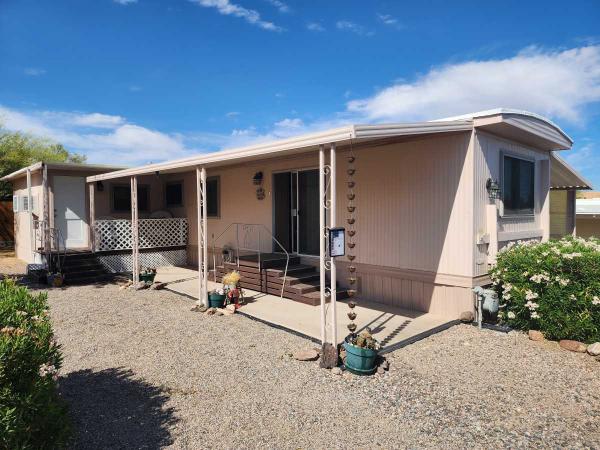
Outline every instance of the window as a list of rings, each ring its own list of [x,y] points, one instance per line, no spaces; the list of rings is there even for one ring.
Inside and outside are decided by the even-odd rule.
[[[504,215],[534,214],[534,178],[535,166],[534,162],[513,157],[505,156],[503,162],[503,191]]]
[[[165,203],[167,207],[179,207],[183,206],[183,183],[180,181],[176,182],[172,182],[166,183],[165,190]]]
[[[123,212],[121,213],[131,212],[131,189],[129,185],[111,185],[112,209],[113,212]],[[138,210],[140,211],[149,212],[149,187],[144,185],[138,185]]]
[[[207,207],[206,209],[208,217],[220,217],[220,179],[217,175],[217,177],[207,177]]]

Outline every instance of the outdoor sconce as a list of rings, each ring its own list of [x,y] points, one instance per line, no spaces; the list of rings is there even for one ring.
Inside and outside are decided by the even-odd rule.
[[[255,173],[252,179],[254,186],[258,186],[256,190],[256,195],[258,200],[262,200],[265,198],[266,194],[264,188],[262,187],[263,179],[263,173],[264,172],[260,171]]]
[[[492,178],[488,178],[487,182],[486,183],[486,189],[488,193],[489,199],[493,201],[499,198],[500,198],[500,188],[497,181],[493,180]]]
[[[256,172],[253,177],[253,184],[256,185],[261,185],[263,180],[263,175],[262,171],[258,171],[260,172]]]
[[[96,183],[96,187],[99,192],[103,192],[104,190],[104,186],[102,182],[103,181],[97,181]]]

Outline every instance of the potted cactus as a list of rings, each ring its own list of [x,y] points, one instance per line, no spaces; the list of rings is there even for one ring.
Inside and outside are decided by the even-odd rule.
[[[373,337],[370,329],[367,328],[358,334],[351,333],[347,336],[343,345],[346,352],[345,365],[347,370],[358,375],[369,375],[374,373],[377,369],[376,365],[380,343]]]

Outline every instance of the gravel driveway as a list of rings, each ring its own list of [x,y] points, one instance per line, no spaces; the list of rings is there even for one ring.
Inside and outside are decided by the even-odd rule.
[[[467,447],[477,448],[514,447],[600,448],[600,364],[590,357],[561,350],[554,345],[534,343],[521,334],[505,335],[464,325],[453,328],[389,355],[391,367],[387,375],[363,378],[346,374],[339,376],[318,368],[318,364],[297,362],[287,355],[293,351],[314,346],[304,339],[239,316],[223,317],[207,316],[189,311],[193,302],[166,291],[133,292],[110,285],[94,287],[73,287],[50,290],[51,317],[65,357],[60,382],[61,390],[71,407],[76,433],[74,448],[281,448],[328,448]]]

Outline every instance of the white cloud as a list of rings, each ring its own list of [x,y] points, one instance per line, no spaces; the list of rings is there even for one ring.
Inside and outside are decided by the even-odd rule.
[[[151,161],[158,161],[185,156],[195,151],[186,146],[181,135],[164,133],[126,122],[123,117],[94,113],[90,114],[50,111],[41,111],[21,112],[0,105],[0,123],[9,130],[20,131],[62,143],[68,150],[86,154],[89,162],[103,163],[110,162],[117,164],[141,164]]]
[[[228,112],[224,115],[228,118],[234,118],[238,117],[241,113],[237,111],[230,111],[232,112]]]
[[[316,22],[308,22],[306,26],[309,31],[317,32],[321,32],[325,31],[325,28],[320,24]]]
[[[211,8],[215,8],[221,15],[232,15],[243,19],[249,23],[257,26],[266,30],[279,32],[284,31],[282,27],[278,26],[271,22],[263,20],[260,15],[256,10],[249,9],[230,2],[230,0],[188,0],[190,1],[204,7]]]
[[[289,13],[291,10],[289,6],[287,4],[280,0],[265,0],[280,11],[278,12],[285,13]]]
[[[45,69],[35,68],[25,68],[23,72],[24,72],[25,75],[30,76],[40,76],[45,74],[46,72],[46,70]]]
[[[356,23],[346,20],[342,20],[337,22],[336,23],[336,28],[343,31],[349,31],[358,35],[363,36],[373,36],[375,33]]]
[[[126,5],[133,4],[138,2],[138,0],[112,0],[116,3],[122,5]]]
[[[600,100],[600,46],[589,46],[569,50],[547,51],[534,47],[528,48],[511,58],[482,61],[471,61],[434,68],[412,82],[399,82],[381,90],[371,97],[347,102],[347,110],[367,121],[384,120],[392,121],[432,119],[499,107],[523,109],[575,123],[581,122],[583,110],[586,105]]]
[[[129,87],[129,91],[134,92],[138,92],[142,91],[142,87],[141,87],[137,85],[132,85],[130,86]]]
[[[387,14],[382,14],[378,13],[377,16],[380,21],[384,24],[388,26],[393,27],[399,30],[403,28],[402,26],[397,19],[391,15]]]
[[[387,25],[393,25],[397,24],[398,21],[395,18],[388,14],[377,14],[377,16],[381,22]]]
[[[567,161],[567,163],[571,165],[578,170],[584,172],[591,171],[592,175],[597,175],[597,171],[600,166],[600,155],[595,151],[595,147],[593,143],[588,141],[583,141],[585,142],[581,147],[575,146],[571,151],[565,152],[561,152],[559,155]]]

